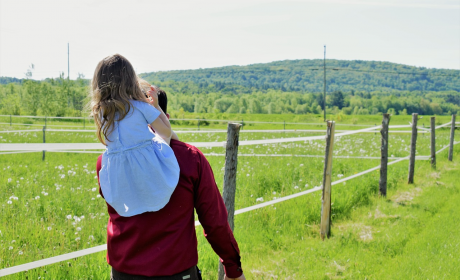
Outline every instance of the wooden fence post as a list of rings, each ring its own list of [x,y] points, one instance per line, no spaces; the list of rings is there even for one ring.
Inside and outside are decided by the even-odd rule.
[[[43,143],[46,143],[45,134],[45,132],[46,126],[43,126]],[[43,150],[42,161],[46,160],[45,159],[45,150]]]
[[[233,232],[234,229],[235,196],[236,188],[237,162],[238,147],[239,139],[239,131],[242,124],[234,123],[228,123],[225,164],[225,169],[223,185],[223,198],[228,214],[228,222],[230,227]],[[219,260],[218,279],[220,280],[224,280],[224,268],[221,262]]]
[[[327,124],[326,147],[325,151],[324,170],[323,174],[322,193],[321,221],[321,237],[324,241],[325,237],[330,237],[331,217],[331,187],[332,165],[333,147],[334,141],[335,121],[328,121]]]
[[[379,187],[379,191],[382,196],[386,196],[387,186],[387,176],[388,154],[388,131],[389,127],[390,115],[388,114],[383,114],[382,127],[380,132],[382,137],[381,140],[381,159],[380,174]]]
[[[412,117],[412,131],[410,147],[409,168],[408,183],[413,185],[414,181],[414,177],[415,161],[416,151],[417,131],[417,124],[418,114],[413,112]]]
[[[434,169],[436,169],[436,147],[435,140],[436,142],[435,130],[436,132],[435,125],[435,117],[431,117],[430,123],[431,129],[431,167]]]
[[[450,135],[450,145],[449,149],[448,160],[451,161],[453,160],[453,149],[454,143],[455,125],[456,116],[454,113],[452,116],[451,132]]]

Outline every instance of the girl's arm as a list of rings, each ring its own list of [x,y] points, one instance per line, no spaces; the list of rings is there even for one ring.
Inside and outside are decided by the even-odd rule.
[[[172,131],[171,126],[168,119],[161,108],[158,104],[158,92],[156,88],[152,86],[151,85],[151,89],[147,94],[151,97],[151,101],[147,101],[156,108],[160,113],[159,117],[153,121],[150,125],[159,136],[163,138],[168,145],[170,144],[170,140],[172,135]]]
[[[159,106],[155,106],[156,109],[160,111],[160,113],[159,117],[152,122],[151,125],[154,130],[159,136],[163,138],[168,145],[170,144],[170,140],[172,135],[172,130],[169,121],[166,116],[163,112],[161,108]]]
[[[171,139],[178,140],[179,140],[179,138],[175,132],[173,130],[172,132]]]

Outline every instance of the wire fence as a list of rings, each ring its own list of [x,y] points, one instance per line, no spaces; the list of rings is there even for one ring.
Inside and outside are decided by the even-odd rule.
[[[40,151],[44,150],[56,152],[99,153],[105,148],[102,144],[96,143],[52,143],[24,144],[20,143],[18,144],[0,144],[0,151],[2,154],[9,153],[24,153]],[[32,262],[3,269],[0,270],[0,276],[4,276],[40,267],[83,256],[103,251],[107,249],[107,244],[94,247],[65,254]],[[324,205],[324,191],[328,184],[323,185],[304,191],[251,206],[237,210],[229,214],[237,215],[289,200],[321,190],[323,191],[323,201],[322,214]],[[325,135],[320,136],[298,137],[256,140],[239,141],[239,146],[267,144],[275,144],[291,142],[318,140],[325,140]],[[331,182],[328,185],[336,185],[353,179],[383,168],[382,164],[342,179]],[[430,156],[414,156],[413,160],[433,160],[434,156],[449,148],[451,153],[453,146],[460,143],[453,140],[454,133],[452,132],[450,144],[443,147]],[[381,126],[373,126],[373,127],[339,133],[335,134],[334,138],[372,131],[380,129],[382,134],[385,127]],[[271,154],[238,154],[238,156],[281,157],[291,156],[302,157],[323,157],[325,156],[311,155]],[[230,148],[226,142],[197,142],[189,144],[199,147],[223,147]],[[392,165],[407,160],[412,160],[411,156],[390,158],[391,162],[386,165]],[[417,133],[417,124],[390,126],[388,127],[394,129],[411,127],[413,132]],[[451,125],[452,131],[455,129],[455,121],[434,127],[431,131]],[[380,159],[384,156],[382,153],[382,157],[345,157],[348,158],[371,159]],[[208,156],[223,156],[223,154],[209,153]],[[332,152],[332,145],[330,152],[326,146],[326,155]],[[195,226],[200,226],[199,221],[195,221]],[[343,156],[332,156],[335,158],[346,158]],[[326,163],[325,166],[324,177],[330,170],[326,173]],[[224,184],[224,194],[227,188]],[[232,172],[237,172],[235,167]],[[334,134],[332,124],[332,136]],[[330,129],[328,125],[328,134]]]

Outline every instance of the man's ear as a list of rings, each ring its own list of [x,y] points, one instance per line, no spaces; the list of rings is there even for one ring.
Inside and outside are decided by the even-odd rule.
[[[170,116],[167,112],[166,115],[166,116],[168,119],[169,121]]]

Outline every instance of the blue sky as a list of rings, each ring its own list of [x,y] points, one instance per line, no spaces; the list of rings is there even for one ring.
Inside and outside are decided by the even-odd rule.
[[[114,0],[106,1],[72,0],[60,1],[0,0],[0,76],[6,76],[22,78],[31,62],[35,64],[34,79],[57,77],[61,71],[67,75],[67,43],[70,42],[70,78],[75,79],[80,72],[90,79],[98,61],[110,54],[119,53],[127,57],[139,73],[163,70],[192,69],[232,65],[243,65],[289,59],[314,59],[323,57],[323,46],[327,44],[327,58],[353,60],[351,59],[386,61],[431,68],[460,69],[460,2],[456,0],[369,0],[335,0],[275,1],[246,0],[222,1],[199,0],[191,1],[158,1],[146,0],[122,1]]]

